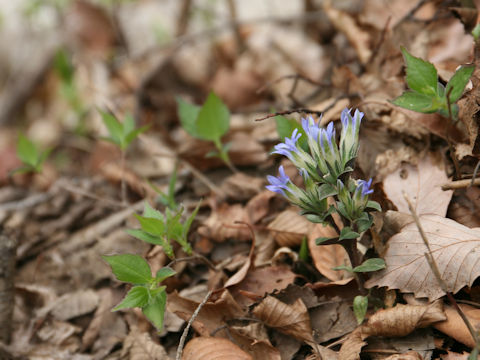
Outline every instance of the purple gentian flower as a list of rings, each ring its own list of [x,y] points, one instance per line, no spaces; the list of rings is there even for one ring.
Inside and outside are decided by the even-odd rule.
[[[285,142],[283,143],[278,144],[273,148],[276,150],[271,153],[283,155],[291,159],[292,155],[292,153],[298,153],[298,149],[296,143],[301,136],[303,134],[298,134],[298,129],[295,129],[292,134],[291,138],[285,138]]]
[[[372,179],[368,180],[370,181],[360,180],[358,180],[357,183],[357,187],[356,192],[358,191],[362,191],[361,192],[362,197],[364,197],[372,193],[373,193],[373,189],[370,189],[370,187],[372,183]]]
[[[271,191],[280,194],[284,196],[286,196],[284,190],[288,190],[287,184],[290,182],[290,179],[286,174],[282,165],[279,168],[279,176],[277,177],[269,175],[268,174],[267,179],[270,183],[270,185],[267,185],[266,188]]]
[[[331,151],[331,153],[334,153],[334,150],[332,140],[334,140],[335,136],[335,130],[333,124],[333,122],[330,122],[327,127],[326,129],[321,129],[320,138],[320,146],[325,157],[324,139],[325,137],[327,141]]]
[[[312,138],[316,141],[318,141],[318,137],[320,132],[321,127],[320,126],[320,119],[316,124],[312,116],[308,116],[307,118],[302,118],[301,123],[302,123],[302,127],[307,135]]]

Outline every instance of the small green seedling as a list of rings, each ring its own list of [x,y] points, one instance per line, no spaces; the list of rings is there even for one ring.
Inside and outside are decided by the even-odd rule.
[[[18,139],[17,146],[17,154],[18,158],[22,161],[23,165],[19,168],[13,171],[13,173],[30,173],[28,172],[41,173],[43,165],[49,154],[52,149],[48,149],[42,152],[38,148],[34,143],[22,134],[20,134]]]
[[[406,64],[406,81],[410,90],[405,92],[400,96],[393,100],[392,103],[398,106],[421,113],[430,113],[437,112],[443,116],[456,119],[458,114],[458,106],[454,103],[462,96],[463,91],[469,80],[475,68],[475,65],[464,65],[459,68],[448,82],[445,88],[438,80],[437,71],[432,64],[419,58],[413,56],[403,47],[401,48]]]
[[[171,259],[175,258],[171,240],[176,241],[188,255],[192,255],[192,249],[187,239],[188,233],[192,223],[199,209],[199,205],[191,214],[183,224],[181,221],[183,207],[174,212],[167,207],[164,214],[154,209],[146,202],[143,215],[135,215],[141,225],[141,229],[129,229],[127,232],[131,235],[141,240],[151,244],[162,246],[165,253]]]
[[[116,311],[122,309],[139,307],[147,318],[152,322],[159,331],[163,328],[164,316],[167,296],[166,291],[166,286],[160,284],[166,279],[176,274],[174,270],[169,267],[161,268],[153,278],[150,267],[145,259],[138,255],[128,254],[122,254],[102,257],[111,267],[114,274],[119,281],[131,283],[133,286],[124,298],[112,311]]]
[[[133,118],[131,115],[127,115],[124,120],[123,123],[117,120],[115,116],[109,113],[105,112],[99,110],[103,121],[109,132],[110,137],[102,137],[103,140],[110,142],[118,146],[121,151],[121,164],[122,172],[124,173],[125,166],[126,150],[133,140],[140,134],[146,131],[149,127],[149,125],[138,128],[135,127],[135,123]],[[124,177],[122,175],[121,190],[121,194],[123,203],[126,203],[126,185]]]
[[[359,295],[354,298],[353,304],[353,308],[354,314],[359,325],[362,323],[365,318],[366,313],[368,308],[368,297]]]
[[[153,184],[149,182],[149,184],[152,188],[158,195],[158,201],[163,205],[167,207],[172,210],[176,210],[179,206],[175,199],[175,188],[176,184],[177,176],[178,165],[176,165],[173,173],[170,179],[168,187],[168,192],[164,193],[163,191]]]
[[[187,102],[177,97],[178,111],[181,124],[185,131],[194,137],[203,140],[212,141],[218,150],[207,154],[207,157],[216,156],[223,160],[230,168],[234,169],[229,157],[228,152],[230,144],[222,144],[221,137],[229,130],[230,113],[227,107],[218,96],[211,92],[206,101],[201,107]]]

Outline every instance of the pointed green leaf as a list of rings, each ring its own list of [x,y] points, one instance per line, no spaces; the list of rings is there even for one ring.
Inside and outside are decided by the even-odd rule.
[[[385,262],[383,259],[379,258],[372,258],[367,260],[360,265],[354,268],[353,271],[356,272],[371,272],[380,270],[385,268]]]
[[[363,321],[365,317],[368,307],[368,297],[359,295],[354,298],[353,304],[353,308],[356,319],[358,324],[360,325]]]
[[[380,212],[382,211],[381,207],[379,203],[375,201],[371,201],[371,200],[367,202],[366,208],[370,208],[376,210]]]
[[[335,239],[337,238],[323,237],[319,237],[318,239],[317,237],[315,241],[316,245],[320,245],[325,242],[329,240]]]
[[[407,68],[406,69],[407,76],[406,77],[406,81],[409,88],[421,94],[432,96],[437,95],[437,71],[434,66],[430,63],[412,55],[403,47],[400,47],[405,60]]]
[[[332,270],[340,271],[338,270],[344,270],[349,272],[353,272],[352,268],[349,266],[343,265],[339,265],[341,266],[333,267]]]
[[[17,146],[17,156],[25,165],[29,165],[33,167],[36,167],[38,161],[39,155],[38,150],[35,144],[22,134],[20,134],[18,139]]]
[[[177,96],[176,102],[177,100],[178,117],[179,116],[181,124],[184,130],[189,134],[194,137],[199,137],[196,126],[197,119],[201,108],[200,106],[194,105],[187,102],[178,97]]]
[[[145,232],[139,229],[127,229],[126,232],[130,235],[135,237],[136,238],[146,242],[154,245],[165,246],[165,243],[162,237],[158,236],[155,236]]]
[[[126,308],[143,307],[148,303],[149,299],[149,292],[147,288],[143,286],[133,286],[130,290],[125,297],[112,311],[115,311]]]
[[[135,129],[135,121],[132,115],[131,114],[127,114],[124,119],[123,122],[122,126],[123,128],[123,134],[122,138],[124,138],[131,132]]]
[[[165,222],[165,218],[163,214],[157,210],[151,207],[148,202],[145,202],[144,208],[143,217],[148,218],[154,218],[162,221]]]
[[[150,267],[146,260],[139,255],[127,254],[122,254],[120,255],[102,256],[102,258],[108,262],[111,267],[114,274],[119,281],[128,282],[135,284],[148,284],[152,279]]]
[[[356,222],[358,226],[358,232],[361,233],[367,230],[372,226],[373,222],[373,217],[369,214],[364,212],[362,215]]]
[[[157,295],[153,297],[150,301],[142,310],[144,314],[149,320],[157,329],[159,331],[161,331],[163,327],[164,316],[165,312],[166,298],[166,292],[163,286],[162,291],[159,291]]]
[[[307,262],[309,257],[308,241],[306,237],[303,237],[301,245],[299,251],[299,259],[305,262]]]
[[[110,137],[113,142],[119,146],[123,145],[122,144],[123,136],[123,126],[112,114],[102,111],[99,110],[100,113],[103,121],[109,132]]]
[[[155,279],[157,283],[159,283],[163,281],[167,278],[175,275],[177,273],[172,268],[168,267],[163,267],[157,271],[156,277]]]
[[[135,138],[140,134],[146,131],[150,128],[150,125],[146,125],[146,126],[141,127],[133,130],[126,135],[124,139],[124,146],[126,149]]]
[[[360,235],[360,234],[354,231],[349,227],[343,227],[340,234],[339,240],[350,239],[356,239],[361,236]]]
[[[218,96],[211,92],[198,114],[196,125],[196,132],[200,138],[206,140],[217,141],[228,131],[230,119],[230,113],[227,107]]]
[[[408,91],[403,93],[403,94],[392,101],[393,104],[406,109],[418,112],[426,113],[430,113],[435,112],[438,108],[434,105],[432,97],[428,95],[424,95],[416,92]]]
[[[154,218],[143,217],[143,216],[136,214],[134,214],[134,215],[140,223],[142,230],[153,235],[161,236],[165,235],[166,231],[165,223],[161,220]]]
[[[450,94],[449,98],[451,104],[455,102],[462,96],[463,91],[475,69],[475,65],[463,65],[458,69],[449,81],[446,87],[445,94],[448,94],[450,90]]]

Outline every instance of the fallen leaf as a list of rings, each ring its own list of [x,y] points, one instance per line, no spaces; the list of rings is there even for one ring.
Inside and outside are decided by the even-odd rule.
[[[141,360],[145,359],[166,360],[170,360],[170,358],[162,346],[153,342],[150,336],[147,332],[140,332],[136,326],[132,326],[129,335],[125,338],[121,354],[122,358],[124,358],[129,355],[128,360]]]
[[[322,343],[329,340],[343,336],[352,331],[357,327],[357,322],[351,307],[351,303],[343,301],[328,301],[323,304],[321,303],[317,306],[309,310],[312,327],[314,331],[314,336],[317,343]]]
[[[338,236],[334,229],[330,227],[325,227],[320,224],[316,224],[308,237],[308,246],[315,266],[318,271],[327,278],[332,281],[338,281],[347,279],[352,277],[348,272],[341,270],[342,271],[332,270],[334,267],[342,265],[349,264],[348,256],[344,248],[340,244],[328,245],[322,245],[320,246],[316,244],[316,239],[320,237],[333,237]]]
[[[446,321],[434,324],[434,327],[438,330],[471,348],[475,348],[475,342],[463,320],[455,309],[451,306],[445,306]],[[480,325],[480,309],[466,304],[458,304],[468,319],[474,329],[478,329]]]
[[[244,226],[235,225],[235,221],[239,221],[248,223],[247,215],[242,205],[238,204],[230,205],[226,203],[223,203],[213,211],[210,216],[198,229],[198,233],[202,236],[207,237],[217,242],[224,242],[226,239],[231,238],[242,241],[246,241],[251,239],[251,232]]]
[[[366,344],[363,337],[361,332],[361,328],[358,328],[350,334],[342,345],[339,352],[338,357],[339,360],[359,360],[362,347]]]
[[[429,243],[440,274],[447,287],[447,291],[455,293],[465,286],[471,286],[480,273],[480,264],[477,253],[480,245],[480,229],[470,229],[452,220],[436,215],[421,215],[420,221]],[[399,289],[403,292],[413,292],[416,297],[428,297],[431,301],[445,295],[433,273],[425,256],[427,249],[419,233],[415,223],[411,223],[404,228],[389,240],[389,246],[384,257],[386,268],[375,274],[366,283],[366,287],[379,286],[386,286],[390,289]]]
[[[245,207],[245,209],[252,224],[255,224],[269,213],[271,200],[275,197],[275,193],[268,190],[264,190],[249,200]]]
[[[266,329],[264,325],[260,323],[252,323],[244,327],[236,326],[230,326],[229,331],[235,341],[242,349],[251,354],[254,360],[261,360],[266,359],[277,360],[281,360],[281,356],[279,350],[270,343]]]
[[[251,176],[240,172],[232,175],[225,179],[220,188],[231,199],[237,201],[243,201],[248,200],[256,195],[262,191],[264,187],[265,181],[263,178]]]
[[[255,251],[255,237],[253,237],[252,242],[247,260],[235,274],[229,278],[227,282],[224,285],[225,288],[235,285],[241,282],[246,277],[248,272],[252,265],[252,261],[254,257]]]
[[[64,295],[57,299],[51,312],[53,316],[57,319],[62,320],[68,320],[78,316],[86,314],[95,310],[99,302],[99,297],[95,291],[88,289],[90,290],[78,291],[72,293],[68,293]]]
[[[418,352],[414,351],[408,351],[408,352],[401,354],[394,354],[384,359],[386,360],[423,360],[423,358]]]
[[[453,193],[453,190],[443,191],[440,186],[447,182],[448,178],[444,170],[434,165],[432,157],[425,157],[416,165],[404,164],[396,171],[385,178],[383,182],[383,188],[386,195],[394,204],[400,212],[409,213],[408,205],[403,194],[405,192],[415,205],[415,210],[417,215],[428,214],[436,214],[441,216],[445,216]]]
[[[303,216],[299,215],[297,211],[292,208],[290,208],[277,215],[277,217],[267,226],[268,230],[274,231],[274,238],[279,246],[293,247],[301,244],[303,238],[309,233],[313,226],[314,225]]]
[[[253,360],[252,356],[243,351],[242,349],[229,340],[221,338],[203,337],[197,337],[186,344],[183,354],[182,360],[202,360],[206,359],[229,360]]]
[[[267,296],[261,303],[254,308],[253,313],[256,317],[264,322],[268,326],[302,341],[313,342],[312,330],[308,313],[306,306],[301,299],[297,299],[291,306],[271,296]]]

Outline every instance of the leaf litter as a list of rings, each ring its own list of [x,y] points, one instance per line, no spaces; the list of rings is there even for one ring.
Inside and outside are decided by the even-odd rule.
[[[458,65],[478,64],[469,22],[455,17],[460,13],[476,18],[476,9],[456,8],[441,2],[410,1],[314,2],[291,1],[276,7],[275,2],[229,1],[227,17],[221,3],[198,4],[190,1],[105,2],[72,0],[58,6],[47,2],[32,6],[28,0],[18,1],[31,12],[0,6],[5,34],[0,34],[1,92],[0,240],[13,237],[16,247],[15,262],[6,262],[0,245],[0,292],[7,265],[15,269],[12,305],[0,303],[0,357],[10,358],[81,359],[174,359],[187,322],[192,321],[182,359],[373,359],[467,358],[467,352],[476,345],[452,304],[440,305],[445,295],[424,254],[428,251],[404,200],[404,192],[412,199],[447,291],[457,300],[473,327],[478,328],[477,246],[480,238],[478,212],[478,183],[470,187],[458,184],[477,175],[479,154],[478,117],[478,68],[459,103],[458,121],[450,123],[447,116],[411,112],[389,103],[406,89],[401,45],[415,56],[431,61],[446,84]],[[341,244],[317,246],[317,238],[339,236],[338,230],[309,222],[281,198],[263,188],[279,159],[268,154],[280,139],[273,120],[253,121],[277,110],[294,122],[310,114],[324,113],[321,124],[337,123],[344,108],[358,108],[366,114],[360,135],[360,151],[353,178],[374,178],[374,200],[382,204],[383,212],[375,214],[375,226],[359,235],[358,247],[365,258],[375,257],[375,252],[385,260],[386,269],[364,274],[371,301],[363,324],[357,324],[352,307],[354,296],[363,295],[350,271],[332,268],[351,265]],[[133,253],[146,258],[154,273],[171,262],[177,274],[162,282],[168,295],[164,329],[159,333],[138,309],[110,311],[131,288],[115,280],[101,255]],[[167,196],[158,196],[152,184],[167,195],[174,168],[178,169],[170,200],[183,205],[188,217],[200,200],[199,212],[187,237],[197,255],[191,257],[175,244],[175,260],[169,260],[161,246],[142,243],[124,231],[139,226],[132,214],[140,214],[146,201],[163,212]],[[99,140],[108,134],[96,109],[106,110],[120,120],[133,113],[136,127],[151,126],[127,149],[123,163],[118,150]],[[212,117],[202,118],[201,139],[183,128],[177,112],[177,99],[201,106],[213,89],[222,104],[226,122],[220,124]],[[14,151],[20,133],[51,154],[39,174],[9,174],[20,165]],[[288,175],[297,185],[303,180],[287,160],[282,162]],[[30,44],[39,48],[34,58],[14,44]],[[211,154],[227,148],[231,166]],[[410,304],[406,293],[429,300],[422,304]],[[214,292],[192,319],[209,290]],[[120,195],[123,182],[127,191],[126,203]]]

